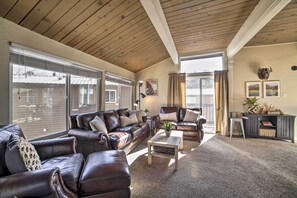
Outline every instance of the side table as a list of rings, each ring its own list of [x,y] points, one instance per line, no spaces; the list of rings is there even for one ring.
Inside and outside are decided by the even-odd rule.
[[[147,124],[148,122],[149,128],[149,135],[151,136],[155,135],[152,133],[152,121],[151,117],[147,117],[146,122]]]

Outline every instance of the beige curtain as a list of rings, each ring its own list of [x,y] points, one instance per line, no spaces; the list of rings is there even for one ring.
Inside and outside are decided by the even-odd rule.
[[[181,74],[175,73],[170,73],[169,75],[168,88],[167,105],[170,106],[176,106],[185,107],[186,103],[186,88],[185,81],[186,78],[184,73],[179,73]]]
[[[215,95],[216,115],[216,128],[217,132],[219,132],[223,135],[227,135],[228,133],[228,125],[229,105],[229,94],[228,89],[229,91],[228,82],[228,71],[224,70],[226,71],[216,71],[214,72],[215,90]]]

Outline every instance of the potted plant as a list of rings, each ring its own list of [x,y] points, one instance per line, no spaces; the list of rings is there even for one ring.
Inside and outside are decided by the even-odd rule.
[[[164,121],[163,125],[164,127],[166,136],[169,137],[171,133],[171,131],[172,123],[168,121]]]
[[[257,103],[259,99],[255,97],[251,98],[246,98],[245,103],[242,105],[247,105],[248,107],[257,106],[258,104]]]
[[[244,107],[246,104],[248,107],[248,112],[253,114],[258,113],[258,103],[257,103],[259,99],[260,98],[253,97],[251,98],[246,98],[244,105],[243,103]]]

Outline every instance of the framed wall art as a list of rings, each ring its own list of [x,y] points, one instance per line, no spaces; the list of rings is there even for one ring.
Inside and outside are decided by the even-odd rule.
[[[280,81],[264,81],[263,84],[263,92],[264,98],[280,98],[281,95],[280,90]]]
[[[259,81],[255,81],[251,82],[245,82],[246,86],[246,97],[249,98],[254,97],[258,98],[262,97],[262,83]]]
[[[146,95],[149,95],[154,96],[158,95],[158,80],[156,79],[148,79],[150,80],[146,80]]]

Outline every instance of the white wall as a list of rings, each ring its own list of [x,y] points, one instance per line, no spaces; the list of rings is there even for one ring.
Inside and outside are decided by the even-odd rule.
[[[273,71],[270,75],[269,80],[279,80],[281,83],[281,89],[282,97],[278,99],[267,99],[261,98],[260,103],[267,106],[271,104],[276,106],[281,109],[284,113],[288,114],[297,115],[297,71],[292,71],[290,66],[297,65],[297,43],[292,43],[288,44],[283,44],[266,46],[250,47],[243,48],[234,58],[234,67],[229,71],[230,83],[230,111],[241,112],[246,112],[246,108],[242,105],[245,99],[245,81],[260,81],[257,75],[258,67],[272,67]],[[136,74],[136,80],[144,80],[153,78],[158,80],[159,92],[159,96],[148,96],[142,100],[141,105],[142,109],[147,108],[150,110],[150,116],[158,114],[160,107],[167,104],[168,73],[173,72],[179,72],[179,67],[173,63],[169,58],[148,68],[137,73]],[[295,119],[295,139],[297,136],[297,119]],[[141,87],[141,92],[145,91],[145,87]],[[287,96],[283,97],[285,93]]]
[[[1,111],[0,116],[0,124],[5,124],[9,123],[9,42],[12,42],[41,51],[64,58],[68,59],[105,71],[112,73],[134,80],[135,78],[135,73],[129,71],[115,65],[102,60],[70,47],[41,35],[9,21],[0,17],[0,71],[1,75],[0,82],[0,91],[1,95],[0,106]],[[102,90],[104,92],[104,84]]]
[[[257,75],[258,68],[263,67],[272,67],[273,72],[270,75],[269,80],[279,80],[281,84],[281,98],[273,99],[260,98],[259,102],[262,106],[264,105],[268,106],[271,104],[278,107],[286,114],[297,115],[297,71],[292,71],[290,66],[297,65],[297,43],[291,43],[289,44],[275,45],[243,48],[234,58],[233,77],[233,95],[231,98],[231,111],[240,112],[246,111],[246,107],[242,105],[246,97],[245,94],[245,81],[261,81]],[[297,136],[297,118],[295,121],[295,139]]]
[[[158,81],[158,96],[147,96],[143,99],[141,99],[141,109],[145,109],[146,108],[150,110],[149,114],[148,115],[150,116],[157,115],[159,112],[161,106],[166,106],[167,104],[168,77],[169,78],[168,74],[172,72],[179,72],[179,66],[174,64],[170,58],[169,58],[141,71],[137,73],[136,74],[136,86],[138,87],[138,83],[137,83],[139,80],[143,80],[144,84],[141,88],[140,92],[145,93],[145,80],[150,79],[157,79]],[[138,89],[137,90],[136,89],[138,95]]]

